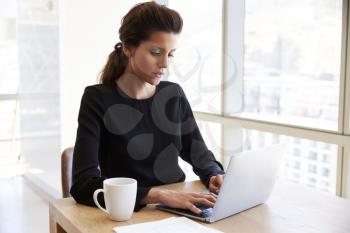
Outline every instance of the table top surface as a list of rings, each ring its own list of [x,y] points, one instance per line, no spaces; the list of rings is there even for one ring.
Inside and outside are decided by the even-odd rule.
[[[300,232],[304,233],[308,232],[321,233],[350,233],[350,200],[345,199],[322,193],[319,191],[296,184],[281,182],[277,182],[276,186],[267,202],[263,204],[211,224],[199,222],[207,227],[216,229],[226,232],[239,233],[243,232],[248,233],[279,233]],[[149,205],[138,212],[135,212],[130,220],[123,222],[118,222],[110,220],[107,215],[97,208],[77,204],[72,198],[56,199],[50,203],[50,216],[54,216],[55,220],[68,232],[74,233],[87,232],[112,232],[113,227],[158,220],[170,217],[177,216],[171,213],[160,211],[155,209],[154,205]],[[193,181],[162,186],[162,187],[175,190],[182,191],[200,192],[205,190],[204,186],[198,181]]]

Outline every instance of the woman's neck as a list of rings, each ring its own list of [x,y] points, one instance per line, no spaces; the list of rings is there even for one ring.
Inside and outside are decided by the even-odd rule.
[[[152,97],[155,93],[156,87],[146,82],[145,82],[136,76],[132,74],[128,73],[124,73],[119,79],[117,79],[116,83],[121,90],[130,97],[134,99],[146,99]]]

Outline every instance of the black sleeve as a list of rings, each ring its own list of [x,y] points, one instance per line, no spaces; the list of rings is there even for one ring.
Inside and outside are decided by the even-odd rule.
[[[87,87],[84,92],[81,102],[78,119],[78,126],[73,158],[73,177],[72,186],[70,190],[71,195],[78,203],[92,206],[96,206],[93,199],[93,194],[96,189],[103,188],[103,181],[107,178],[102,176],[99,167],[99,149],[101,137],[101,132],[103,125],[103,117],[104,109],[101,94],[93,87]],[[138,187],[135,208],[136,211],[145,206],[139,204],[140,200],[147,195],[150,188],[148,187]],[[104,200],[103,195],[99,194],[99,201],[104,207]]]
[[[217,175],[221,175],[225,174],[221,163],[216,160],[213,154],[207,147],[203,139],[195,119],[190,105],[181,87],[179,85],[180,97],[181,95],[180,101],[182,114],[181,125],[181,137],[182,149],[180,153],[181,158],[192,165],[194,173],[198,175],[203,184],[208,188],[210,177]]]

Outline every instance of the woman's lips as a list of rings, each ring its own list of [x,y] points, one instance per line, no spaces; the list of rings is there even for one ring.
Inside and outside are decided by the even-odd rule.
[[[164,73],[159,72],[155,72],[153,73],[157,76],[155,77],[161,78],[162,77]]]

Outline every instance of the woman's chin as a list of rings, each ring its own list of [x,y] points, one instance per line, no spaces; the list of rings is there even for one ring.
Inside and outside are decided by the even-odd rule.
[[[152,82],[149,82],[150,84],[155,86],[159,84],[161,80],[161,78],[155,77],[157,78],[152,78],[152,80],[149,80]]]

